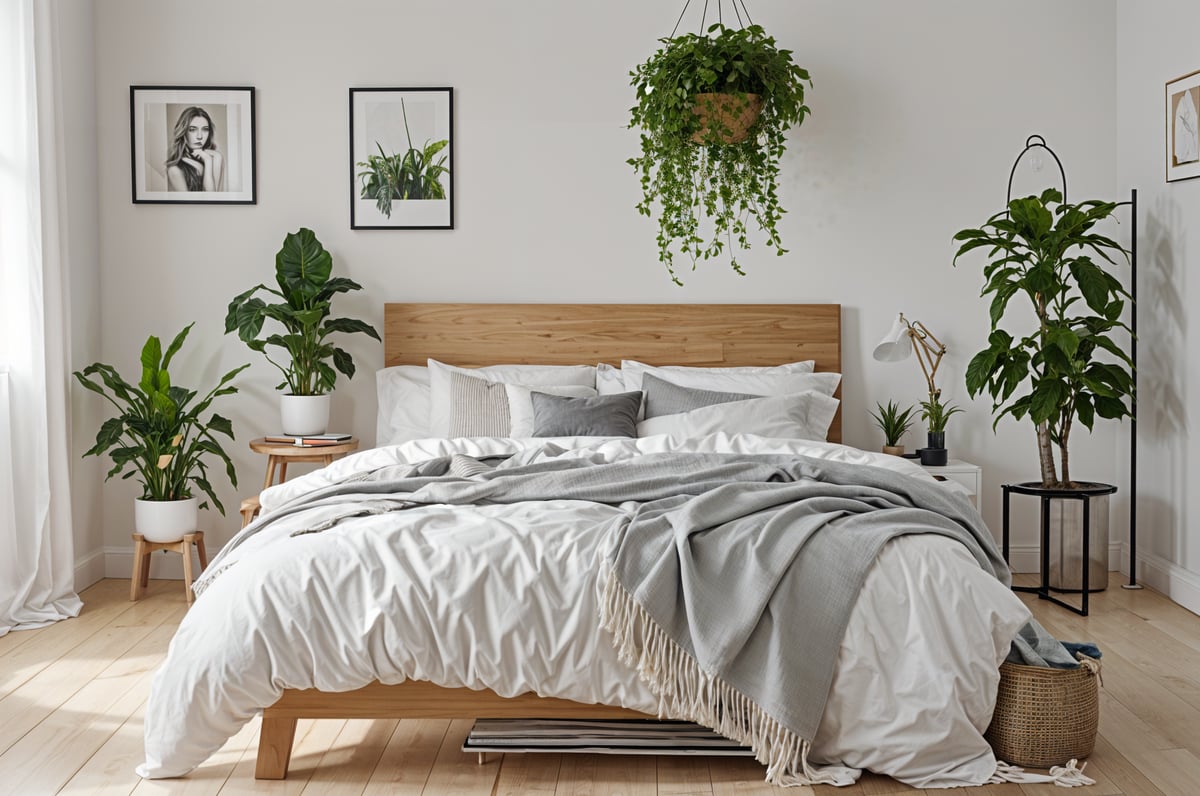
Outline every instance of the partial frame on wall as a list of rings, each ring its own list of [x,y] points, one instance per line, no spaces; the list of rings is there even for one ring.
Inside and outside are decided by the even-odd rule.
[[[138,203],[221,204],[256,204],[255,113],[255,88],[243,87],[130,86],[130,123],[132,202]]]
[[[432,88],[353,88],[349,89],[350,135],[351,229],[454,229],[454,163],[452,87]]]
[[[1200,69],[1166,83],[1166,112],[1165,137],[1166,181],[1171,182],[1200,177]]]

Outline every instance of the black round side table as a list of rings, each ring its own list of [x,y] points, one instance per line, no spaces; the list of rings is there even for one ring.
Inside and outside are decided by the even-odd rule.
[[[1040,556],[1040,585],[1035,587],[1013,586],[1014,591],[1038,594],[1039,599],[1047,600],[1084,616],[1088,616],[1091,513],[1090,502],[1092,498],[1110,495],[1117,491],[1116,485],[1081,481],[1076,489],[1046,488],[1036,481],[1002,485],[1003,500],[1002,515],[1002,552],[1005,562],[1009,563],[1010,541],[1010,495],[1014,493],[1034,496],[1040,498],[1040,527],[1041,533]],[[1077,607],[1050,594],[1050,509],[1052,499],[1072,499],[1082,501],[1082,553],[1081,606]]]

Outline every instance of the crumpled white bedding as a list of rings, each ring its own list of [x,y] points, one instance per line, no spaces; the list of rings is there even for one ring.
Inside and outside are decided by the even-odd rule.
[[[389,684],[417,678],[452,687],[490,688],[505,696],[531,691],[586,703],[601,702],[654,713],[657,699],[619,659],[598,621],[597,562],[613,539],[606,529],[631,509],[565,500],[478,507],[433,506],[355,519],[326,531],[290,538],[289,533],[321,518],[321,508],[286,518],[233,550],[222,573],[202,575],[207,586],[182,623],[154,680],[145,718],[146,761],[136,770],[144,777],[179,777],[199,765],[263,707],[272,704],[286,687],[348,691],[378,680]],[[1029,611],[1005,587],[981,571],[965,549],[940,535],[901,537],[883,549],[851,617],[812,760],[847,766],[846,781],[864,767],[920,787],[981,784],[995,771],[995,760],[981,733],[990,721],[1002,660]],[[897,469],[923,479],[930,476],[909,461],[828,443],[717,435],[701,439],[550,440],[552,453],[606,461],[669,450],[803,454]],[[476,457],[512,454],[522,462],[546,455],[542,439],[423,440],[361,453],[262,493],[266,513],[299,494],[376,466],[457,452]]]

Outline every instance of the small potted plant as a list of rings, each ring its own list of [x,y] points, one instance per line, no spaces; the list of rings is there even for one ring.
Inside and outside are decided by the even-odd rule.
[[[206,457],[213,456],[223,463],[232,486],[237,487],[236,473],[215,432],[234,439],[231,421],[213,412],[206,420],[202,416],[217,397],[238,392],[230,381],[248,365],[243,365],[225,374],[214,388],[198,399],[199,391],[173,384],[168,369],[172,359],[182,346],[193,324],[186,326],[163,352],[159,338],[150,335],[141,352],[142,376],[136,384],[127,383],[110,364],[95,363],[73,374],[82,386],[106,398],[119,413],[102,424],[94,445],[83,456],[109,454],[114,463],[105,480],[124,471],[123,479],[137,477],[142,486],[142,497],[135,500],[135,530],[151,542],[172,542],[197,529],[198,509],[207,507],[209,502],[199,503],[194,492],[198,487],[221,513],[225,512],[210,483]]]
[[[884,432],[885,442],[881,452],[897,456],[904,456],[904,446],[900,444],[903,437],[909,430],[915,418],[915,407],[910,406],[902,410],[894,401],[889,400],[886,405],[877,403],[877,412],[870,412],[877,425]]]
[[[944,466],[948,463],[948,453],[945,447],[945,430],[950,417],[964,410],[950,404],[941,403],[940,392],[934,392],[927,400],[920,402],[921,410],[920,416],[927,424],[927,447],[919,450],[920,460],[923,465]]]
[[[281,398],[282,432],[289,435],[322,434],[328,428],[330,394],[339,372],[352,379],[356,369],[351,355],[328,339],[332,333],[363,333],[380,340],[377,330],[365,322],[345,317],[331,318],[331,300],[335,294],[361,289],[361,285],[351,279],[332,276],[333,260],[310,229],[301,228],[298,232],[288,234],[275,260],[277,289],[260,284],[236,296],[229,304],[225,324],[226,334],[236,330],[240,339],[253,350],[262,353],[285,377],[276,389],[288,390]],[[266,319],[277,321],[285,331],[261,336]],[[273,359],[267,347],[281,348],[289,358],[284,364]],[[254,295],[261,290],[282,300],[269,304]]]
[[[660,258],[675,283],[682,284],[673,267],[676,248],[693,262],[721,255],[728,240],[740,249],[748,249],[747,226],[751,216],[767,237],[766,244],[785,254],[776,225],[784,211],[778,200],[779,161],[785,149],[785,135],[791,127],[800,125],[810,110],[804,103],[805,82],[811,83],[808,72],[793,63],[791,50],[780,49],[758,24],[734,30],[715,23],[705,35],[688,34],[660,40],[664,46],[630,73],[638,102],[631,110],[631,126],[640,128],[641,155],[627,161],[640,176],[643,197],[636,209],[650,217],[654,203],[659,204],[657,240]],[[711,233],[707,241],[699,233],[704,215],[711,220]],[[744,273],[732,251],[729,263],[738,274]]]

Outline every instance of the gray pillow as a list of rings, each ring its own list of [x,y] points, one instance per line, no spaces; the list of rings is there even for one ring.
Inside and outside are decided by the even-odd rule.
[[[645,393],[645,419],[667,415],[678,414],[713,405],[757,398],[762,396],[750,394],[724,392],[679,386],[649,373],[643,375],[643,389]]]
[[[571,397],[551,395],[534,391],[531,395],[534,417],[533,437],[589,436],[636,437],[637,420],[643,392],[638,391],[590,397]]]

